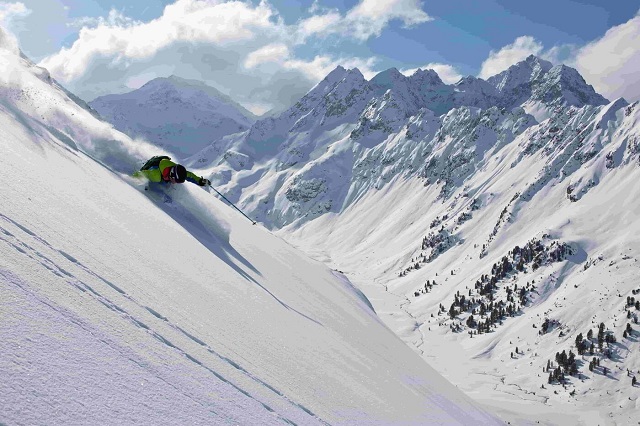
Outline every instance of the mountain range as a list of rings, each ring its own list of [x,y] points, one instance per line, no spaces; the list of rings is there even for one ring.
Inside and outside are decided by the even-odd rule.
[[[471,173],[489,148],[510,143],[517,135],[566,109],[606,105],[608,101],[592,89],[576,71],[563,65],[553,66],[548,62],[532,56],[487,81],[469,76],[452,85],[445,85],[433,70],[419,70],[408,78],[393,68],[381,73],[368,82],[357,69],[349,70],[338,67],[292,107],[277,117],[259,120],[247,131],[218,140],[187,161],[192,165],[211,169],[213,179],[263,221],[278,228],[296,222],[304,222],[327,212],[340,212],[370,188],[379,188],[394,176],[407,173],[433,181],[444,181],[443,192],[451,191],[454,180],[461,181]],[[340,174],[332,173],[335,166],[344,172]],[[484,135],[481,145],[475,142]]]

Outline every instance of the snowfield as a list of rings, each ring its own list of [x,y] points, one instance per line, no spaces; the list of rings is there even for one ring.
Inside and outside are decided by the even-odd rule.
[[[0,48],[0,151],[4,159],[0,177],[0,423],[9,425],[34,424],[297,424],[378,425],[401,424],[497,424],[501,422],[449,383],[381,322],[367,300],[344,275],[307,256],[261,226],[255,226],[204,189],[187,184],[167,190],[126,177],[155,151],[152,146],[128,139],[72,100],[44,71],[23,58],[3,33]]]

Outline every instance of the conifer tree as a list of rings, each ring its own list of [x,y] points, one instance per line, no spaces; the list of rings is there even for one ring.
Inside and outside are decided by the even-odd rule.
[[[603,346],[604,340],[604,329],[602,328],[600,328],[598,334],[598,345],[600,349],[601,351]]]
[[[455,307],[455,303],[453,303],[450,308],[449,313],[449,314],[452,319],[456,317],[457,313]]]
[[[542,325],[542,330],[544,334],[546,334],[548,329],[550,325],[550,322],[548,318],[545,318],[545,319]]]

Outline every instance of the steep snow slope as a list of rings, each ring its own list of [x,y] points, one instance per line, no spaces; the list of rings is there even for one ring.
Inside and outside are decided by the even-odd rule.
[[[159,424],[416,424],[442,423],[491,424],[498,423],[427,365],[379,321],[367,301],[344,276],[309,258],[261,227],[255,226],[201,188],[187,185],[165,190],[151,186],[149,191],[117,172],[129,172],[151,148],[137,144],[97,119],[71,99],[44,72],[3,44],[0,48],[0,150],[6,160],[1,172],[0,210],[0,424],[132,423]]]
[[[140,137],[184,157],[197,153],[212,142],[226,135],[246,130],[255,120],[255,116],[212,87],[197,81],[172,76],[168,78],[158,78],[150,81],[140,88],[129,93],[104,96],[95,99],[89,104],[106,120],[113,124],[117,129],[133,137]]]

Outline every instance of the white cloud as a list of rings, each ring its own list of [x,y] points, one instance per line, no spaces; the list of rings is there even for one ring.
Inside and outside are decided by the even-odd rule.
[[[147,69],[140,73],[136,75],[130,76],[125,78],[125,83],[126,87],[133,90],[138,89],[151,80],[160,77],[164,77],[171,74],[173,70],[171,66],[165,65],[159,65]]]
[[[579,46],[572,44],[564,44],[562,45],[554,46],[548,50],[541,53],[539,57],[555,64],[561,64],[563,63],[569,65],[569,63],[573,61],[579,50]]]
[[[530,55],[539,55],[543,50],[543,45],[531,36],[520,36],[513,43],[504,47],[498,51],[491,51],[488,58],[482,63],[480,72],[478,77],[486,79],[507,69],[511,66],[525,59]]]
[[[321,34],[326,31],[334,32],[338,29],[343,18],[337,11],[331,11],[321,15],[315,15],[301,21],[298,26],[299,32],[302,35],[303,39],[309,36],[317,34]]]
[[[28,16],[32,11],[25,6],[24,3],[19,2],[13,3],[2,2],[0,5],[0,25],[6,28],[6,27],[10,26],[12,20],[16,18],[22,18]]]
[[[353,38],[360,41],[364,41],[374,36],[379,36],[392,20],[401,20],[406,28],[430,21],[434,19],[421,9],[419,0],[362,0],[343,16],[336,10],[324,10],[321,14],[317,14],[301,21],[298,27],[298,32],[302,40],[309,36],[314,35],[321,37],[336,34],[346,37]],[[321,12],[321,8],[314,2],[311,12]]]
[[[69,26],[79,28],[78,39],[70,46],[41,60],[39,65],[47,68],[53,76],[82,98],[89,101],[100,95],[125,92],[144,84],[146,78],[163,77],[175,74],[185,78],[199,79],[213,86],[242,104],[254,106],[255,110],[292,104],[338,65],[359,68],[366,78],[372,78],[376,59],[341,56],[325,53],[309,59],[301,59],[295,53],[310,36],[322,37],[329,35],[360,40],[376,35],[393,19],[400,20],[408,27],[430,19],[420,8],[418,0],[387,0],[377,3],[364,0],[343,15],[336,10],[323,8],[315,2],[310,10],[314,15],[288,26],[276,10],[266,0],[256,3],[237,0],[177,0],[165,8],[161,16],[148,22],[135,21],[115,10],[105,17],[76,19]]]
[[[361,0],[361,2],[357,5],[348,13],[347,18],[354,21],[359,20],[370,21],[372,25],[383,23],[386,25],[391,19],[401,19],[406,26],[410,26],[426,22],[433,19],[423,11],[418,0]]]
[[[73,27],[81,28],[86,26],[91,27],[96,27],[102,25],[125,27],[129,27],[142,24],[142,22],[131,19],[119,11],[112,9],[107,17],[88,17],[76,18],[66,25]]]
[[[19,49],[18,42],[15,36],[0,25],[0,49],[8,51],[16,55],[20,54],[19,53]]]
[[[288,47],[281,43],[274,43],[260,48],[250,53],[246,58],[244,64],[245,68],[253,68],[263,63],[272,62],[281,63],[291,55]]]
[[[503,71],[513,64],[523,60],[532,53],[555,64],[563,63],[578,70],[587,82],[592,85],[596,91],[611,100],[622,97],[630,101],[640,100],[640,35],[640,11],[634,17],[625,23],[611,28],[601,37],[583,46],[579,46],[571,44],[557,45],[545,50],[542,44],[530,36],[519,37],[511,44],[504,47],[498,51],[491,51],[488,58],[483,62],[479,76],[486,79]]]
[[[611,100],[622,97],[629,101],[640,100],[640,15],[636,16],[625,23],[611,28],[600,38],[588,44],[579,50],[571,64],[575,67],[596,90]]]
[[[314,0],[311,7],[309,8],[309,12],[312,14],[314,14],[321,10],[323,8],[319,5],[319,1],[318,0]]]
[[[297,59],[290,59],[283,65],[289,69],[298,71],[307,76],[312,80],[320,81],[324,77],[337,66],[331,57],[318,55],[312,61],[308,61]]]
[[[15,3],[10,3],[2,2],[0,5],[0,48],[9,50],[15,54],[18,54],[20,50],[18,40],[11,30],[14,20],[28,16],[32,11],[26,7],[23,3],[19,2]]]
[[[358,68],[366,79],[372,78],[377,72],[372,69],[377,60],[376,58],[369,58],[365,59],[359,58],[335,58],[328,56],[324,56],[318,55],[312,61],[307,61],[295,59],[288,60],[283,64],[286,68],[302,72],[311,81],[318,81],[322,79],[339,65],[349,69]]]
[[[415,73],[419,69],[425,70],[430,69],[434,70],[439,76],[442,81],[447,84],[452,84],[457,82],[463,77],[454,66],[448,64],[436,63],[431,63],[417,68],[402,70],[400,72],[406,76],[409,76]]]
[[[367,58],[343,58],[336,61],[336,66],[341,65],[347,69],[358,68],[365,78],[369,80],[378,74],[379,70],[374,71],[373,67],[379,62],[378,58],[374,57]]]
[[[266,38],[269,32],[277,32],[279,24],[271,20],[275,13],[268,4],[263,2],[254,7],[250,4],[236,1],[224,3],[195,0],[177,0],[175,4],[167,5],[162,16],[147,23],[134,22],[114,13],[110,14],[110,18],[96,21],[97,27],[84,27],[80,30],[79,38],[72,46],[42,60],[40,65],[46,67],[55,77],[67,82],[79,77],[86,72],[89,65],[102,58],[110,58],[117,63],[124,60],[140,60],[152,57],[162,49],[179,42],[225,44],[255,39],[259,35]]]

